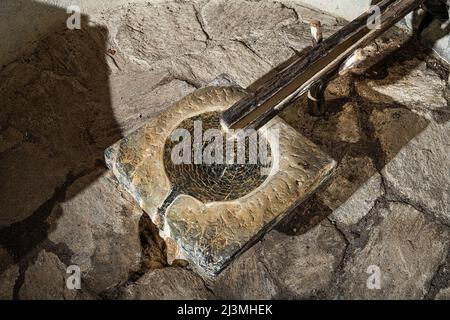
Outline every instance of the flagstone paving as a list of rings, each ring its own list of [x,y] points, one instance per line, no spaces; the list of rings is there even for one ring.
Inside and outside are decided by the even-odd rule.
[[[89,18],[95,22],[78,31],[57,30],[37,44],[33,54],[10,63],[0,71],[0,298],[112,299],[117,298],[382,298],[449,298],[450,174],[449,69],[400,29],[387,34],[366,50],[368,55],[380,50],[390,55],[378,55],[348,75],[337,79],[329,86],[327,110],[323,117],[311,116],[303,100],[292,106],[280,116],[301,134],[338,162],[336,173],[329,183],[296,209],[296,214],[283,221],[259,242],[239,257],[215,279],[204,279],[182,260],[166,261],[166,246],[142,211],[106,168],[102,158],[104,150],[183,97],[225,73],[239,85],[245,87],[286,58],[310,45],[308,18],[322,20],[325,38],[341,27],[345,22],[290,1],[181,1],[161,3],[122,6]],[[82,289],[73,293],[65,288],[66,267],[75,264],[81,267]]]

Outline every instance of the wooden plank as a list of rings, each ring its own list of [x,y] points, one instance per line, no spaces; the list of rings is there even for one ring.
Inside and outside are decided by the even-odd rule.
[[[280,112],[294,99],[307,91],[310,86],[329,73],[334,72],[345,59],[355,50],[365,45],[394,25],[410,12],[422,4],[425,0],[384,0],[377,4],[381,12],[379,28],[368,28],[367,21],[371,16],[371,12],[365,12],[333,35],[319,44],[303,51],[301,55],[295,55],[279,66],[275,68],[258,80],[248,88],[249,94],[222,114],[222,126],[227,129],[253,128],[258,129]]]

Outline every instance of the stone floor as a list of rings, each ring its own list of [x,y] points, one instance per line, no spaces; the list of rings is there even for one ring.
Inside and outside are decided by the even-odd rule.
[[[322,20],[326,37],[342,26],[344,22],[288,1],[178,1],[120,7],[95,17],[81,31],[57,30],[37,45],[33,55],[22,58],[0,69],[0,299],[53,299],[242,298],[283,298],[296,299],[319,298],[405,298],[450,299],[450,146],[449,69],[399,29],[388,34],[366,49],[368,55],[379,50],[390,54],[379,61],[372,59],[348,76],[336,80],[329,86],[327,112],[322,118],[311,116],[302,101],[286,110],[282,117],[340,163],[334,178],[298,209],[296,214],[268,234],[215,279],[203,279],[181,260],[168,265],[163,241],[156,235],[155,227],[106,169],[102,160],[103,150],[185,95],[208,83],[219,74],[227,73],[244,88],[271,68],[311,43],[307,22],[311,18]],[[82,269],[82,289],[76,291],[65,288],[67,266],[76,264]],[[373,277],[371,270],[380,271],[380,289],[366,285]]]

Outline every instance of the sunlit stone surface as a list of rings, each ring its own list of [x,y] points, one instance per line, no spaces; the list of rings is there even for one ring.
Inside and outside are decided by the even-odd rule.
[[[187,119],[203,114],[225,110],[246,94],[239,87],[212,86],[195,91],[131,134],[106,150],[106,162],[116,176],[161,230],[161,234],[167,243],[169,261],[176,259],[187,259],[201,272],[206,275],[214,275],[221,271],[235,256],[247,248],[271,228],[329,177],[336,163],[322,152],[312,143],[279,118],[275,118],[259,131],[261,135],[270,143],[272,165],[269,169],[270,173],[263,179],[250,169],[244,172],[237,171],[243,180],[238,197],[220,198],[213,196],[208,201],[208,193],[200,189],[196,198],[195,188],[187,188],[183,185],[183,174],[192,176],[192,172],[179,171],[180,179],[173,179],[174,173],[167,174],[166,169],[175,169],[175,165],[165,166],[164,153],[166,142],[172,131]],[[193,181],[194,186],[205,184],[205,188],[212,188],[205,177],[205,181]],[[174,196],[173,188],[182,190]],[[171,181],[178,182],[179,185],[172,185]],[[203,171],[199,177],[207,176]],[[237,180],[229,182],[237,185]]]

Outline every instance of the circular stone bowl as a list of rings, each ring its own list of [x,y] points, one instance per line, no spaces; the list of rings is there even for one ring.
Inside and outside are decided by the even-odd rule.
[[[185,120],[207,113],[218,113],[230,107],[247,93],[238,87],[208,87],[198,90],[174,104],[142,127],[106,150],[105,154],[107,165],[159,228],[161,236],[166,240],[169,263],[176,259],[188,259],[203,275],[212,276],[220,272],[230,261],[262,236],[329,177],[336,163],[280,118],[276,117],[263,127],[257,131],[270,145],[272,164],[267,176],[250,185],[240,186],[244,192],[235,197],[219,200],[212,196],[204,197],[187,188],[174,195],[174,188],[179,181],[167,171],[167,162],[164,157],[167,140],[173,131]]]

